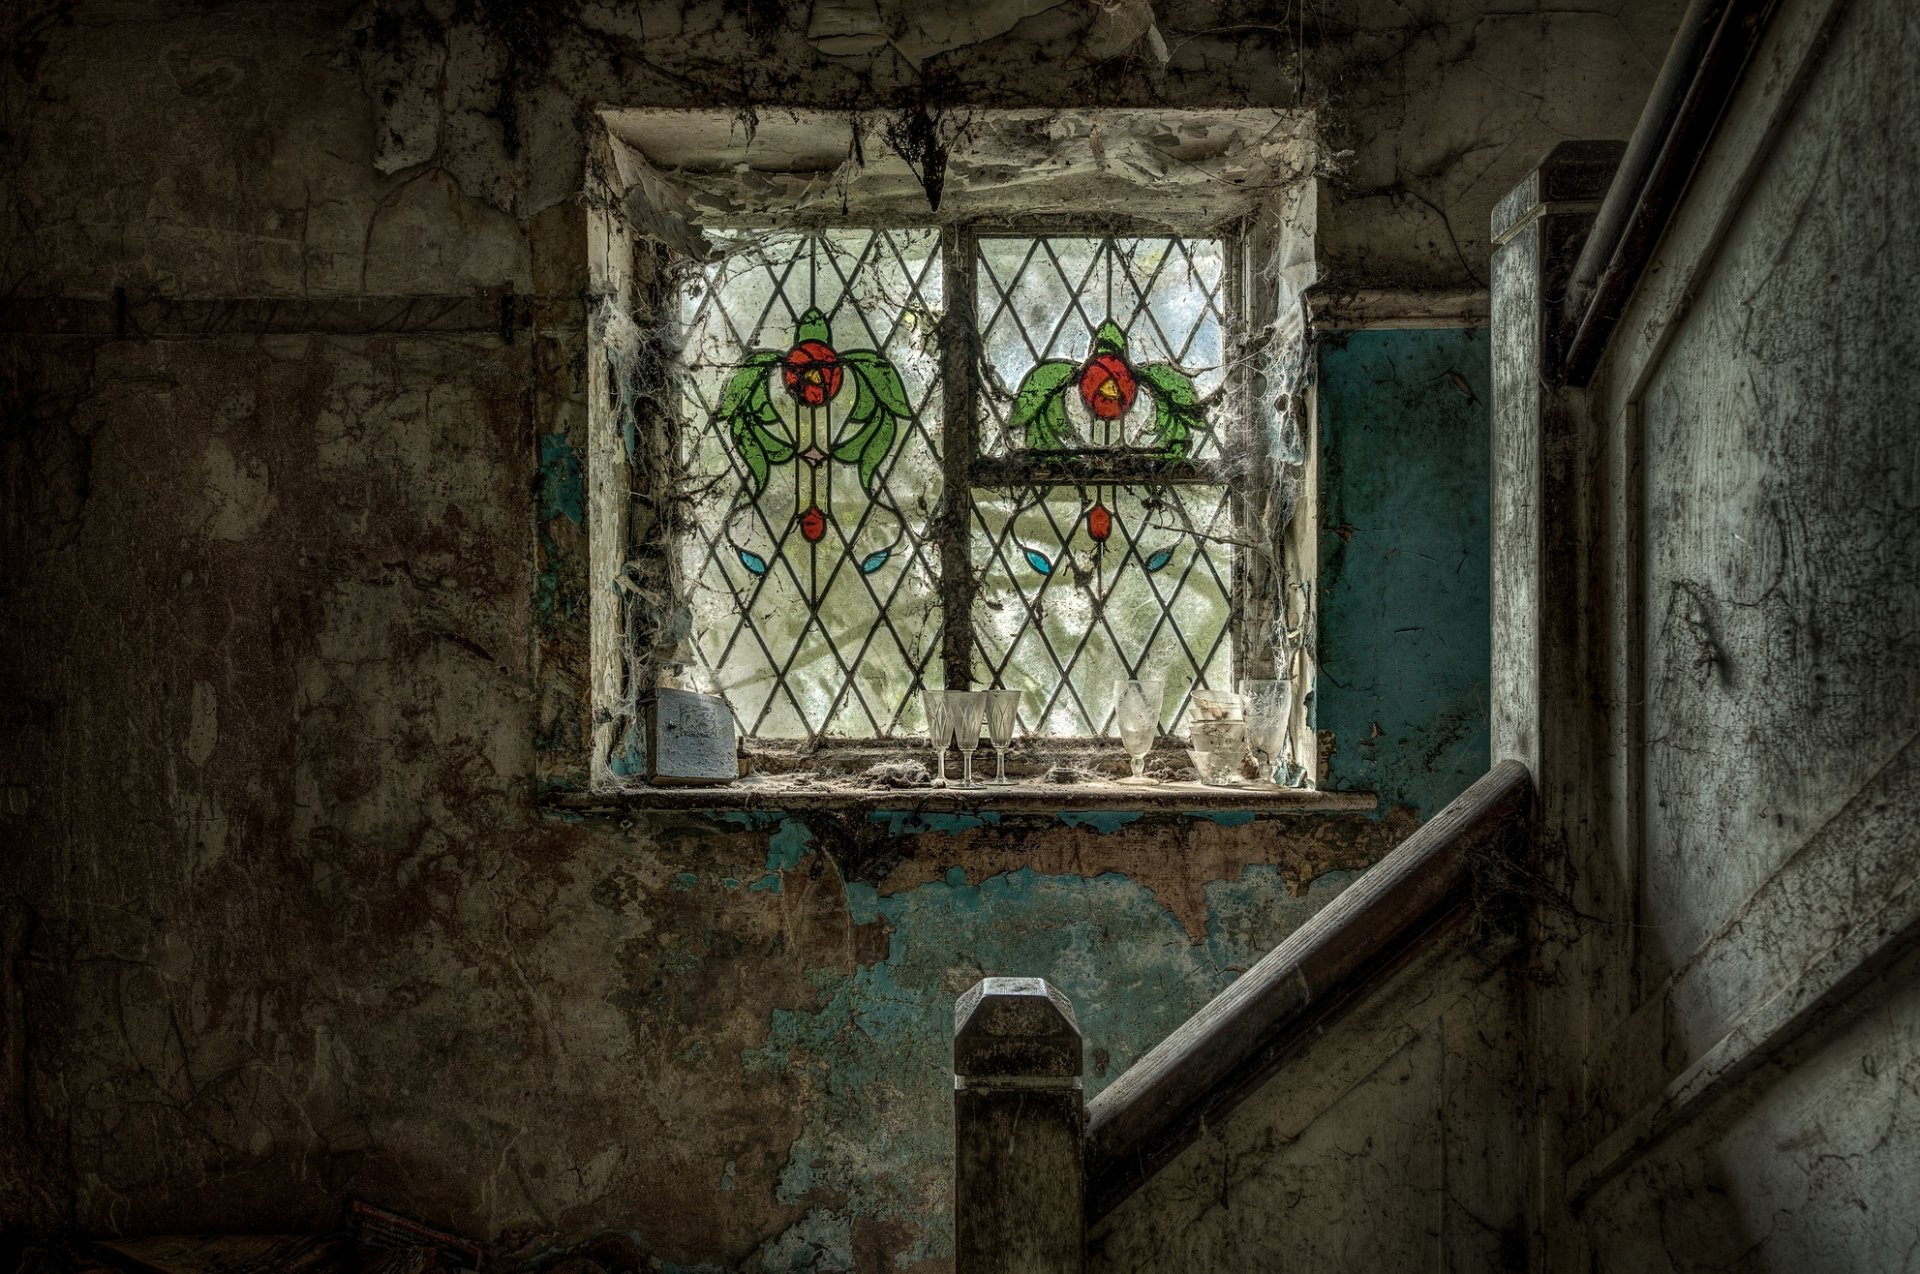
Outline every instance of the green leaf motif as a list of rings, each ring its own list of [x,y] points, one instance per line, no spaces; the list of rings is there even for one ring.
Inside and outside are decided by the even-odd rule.
[[[1124,332],[1110,319],[1101,324],[1094,336],[1094,354],[1111,353],[1125,357],[1127,348],[1127,339]]]
[[[1072,363],[1056,360],[1039,363],[1022,379],[1008,423],[1010,432],[1024,435],[1025,446],[1035,450],[1059,449],[1065,440],[1066,426],[1064,391],[1078,369]]]
[[[761,350],[755,352],[742,362],[726,385],[717,413],[721,418],[732,421],[753,396],[765,397],[767,374],[771,368],[782,360],[782,355],[774,351]]]
[[[875,475],[891,453],[897,434],[896,417],[889,413],[882,412],[876,419],[872,428],[872,434],[859,456],[859,470],[863,487],[871,490]]]
[[[781,355],[773,351],[756,351],[745,360],[730,378],[723,392],[717,415],[725,422],[731,440],[750,474],[753,495],[757,496],[764,490],[771,465],[785,463],[795,455],[792,443],[774,432],[782,423],[771,401],[769,389],[772,368],[781,361]]]
[[[1178,413],[1162,400],[1156,399],[1154,406],[1154,433],[1164,459],[1177,460],[1185,456],[1191,431],[1186,418]]]
[[[877,351],[861,349],[840,352],[841,361],[854,371],[863,394],[868,394],[877,399],[884,408],[899,417],[910,414],[910,407],[902,380],[896,369]]]
[[[829,323],[822,311],[816,307],[810,309],[803,314],[795,334],[795,346],[810,340],[831,345],[831,331]]]
[[[1163,400],[1176,409],[1192,414],[1201,414],[1197,392],[1190,377],[1176,365],[1168,363],[1154,363],[1140,366],[1136,370],[1139,377],[1146,382],[1156,398]]]
[[[841,352],[841,361],[851,371],[858,389],[845,421],[855,431],[837,443],[831,452],[837,461],[858,464],[863,487],[871,489],[874,478],[891,453],[898,434],[898,419],[910,411],[903,383],[896,369],[879,353],[870,349]]]
[[[1067,442],[1068,425],[1066,413],[1066,396],[1062,394],[1053,397],[1046,404],[1034,429],[1030,429],[1028,434],[1029,446],[1041,450],[1058,450]]]
[[[890,454],[897,436],[897,417],[889,411],[879,410],[863,423],[858,431],[835,446],[832,454],[835,459],[845,463],[858,463],[862,485],[870,489],[875,475]]]
[[[1154,402],[1154,433],[1166,459],[1180,459],[1186,455],[1192,431],[1205,425],[1205,412],[1191,378],[1177,366],[1169,363],[1144,364],[1136,369],[1139,378],[1145,382]]]

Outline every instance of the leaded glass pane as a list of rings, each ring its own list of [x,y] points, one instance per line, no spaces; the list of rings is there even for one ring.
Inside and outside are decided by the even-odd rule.
[[[1174,732],[1183,727],[1191,686],[1231,687],[1233,678],[1231,645],[1232,501],[1222,486],[1054,486],[975,490],[972,558],[978,581],[974,621],[979,666],[997,685],[1030,689],[1023,719],[1036,721],[1035,734],[1084,736],[1106,734],[1112,722],[1114,681],[1124,678],[1160,678],[1168,684],[1163,725]]]
[[[691,591],[692,641],[702,674],[731,703],[748,737],[883,736],[924,729],[916,692],[923,680],[939,683],[938,547],[927,536],[942,497],[940,351],[935,338],[942,286],[938,232],[929,230],[741,234],[683,299],[682,456],[694,491],[693,536],[680,546],[682,576]]]
[[[974,282],[984,361],[981,426],[983,453],[1134,446],[1202,461],[1218,454],[1220,441],[1206,422],[1204,405],[1225,381],[1225,245],[1222,240],[1174,237],[984,236],[979,239]]]

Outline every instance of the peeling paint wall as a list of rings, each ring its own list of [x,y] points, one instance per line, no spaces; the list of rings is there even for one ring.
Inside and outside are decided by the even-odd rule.
[[[1073,994],[1089,1035],[1093,1087],[1115,1074],[1408,831],[1412,818],[938,828],[555,818],[539,813],[538,789],[586,776],[589,540],[579,490],[590,376],[582,173],[590,108],[609,103],[739,105],[744,120],[782,103],[1288,105],[1315,98],[1314,37],[1162,6],[1163,63],[1145,28],[1117,36],[1113,6],[1041,5],[1005,24],[923,5],[886,46],[850,60],[795,15],[767,5],[114,4],[29,0],[6,14],[0,469],[0,906],[6,940],[0,1002],[0,1226],[110,1232],[328,1227],[356,1194],[487,1240],[511,1260],[612,1228],[660,1261],[686,1269],[943,1267],[949,997],[982,973],[1044,973]],[[1500,103],[1460,127],[1509,143]]]
[[[1321,434],[1319,605],[1320,665],[1315,694],[1315,722],[1327,760],[1326,786],[1379,792],[1384,807],[1406,806],[1429,818],[1488,769],[1489,761],[1490,603],[1488,402],[1491,374],[1487,334],[1476,327],[1330,332],[1320,340],[1316,386]]]

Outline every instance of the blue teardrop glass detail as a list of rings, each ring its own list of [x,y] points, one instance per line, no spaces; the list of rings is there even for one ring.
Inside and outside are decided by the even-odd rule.
[[[766,574],[768,568],[765,560],[759,556],[744,549],[736,549],[737,555],[742,565],[752,574],[756,576],[762,576]]]
[[[1149,572],[1156,572],[1167,566],[1172,559],[1174,552],[1172,546],[1155,551],[1145,560],[1144,567]]]
[[[869,555],[860,562],[859,567],[862,574],[872,574],[886,564],[891,555],[891,549],[882,549]]]
[[[1026,548],[1024,552],[1025,558],[1031,567],[1043,575],[1050,575],[1054,566],[1046,556],[1031,548]]]

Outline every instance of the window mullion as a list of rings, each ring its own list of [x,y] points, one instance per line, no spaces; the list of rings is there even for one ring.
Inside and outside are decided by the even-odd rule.
[[[973,603],[976,582],[970,552],[973,511],[972,480],[977,448],[973,261],[976,249],[974,232],[965,226],[947,225],[940,233],[946,307],[942,336],[943,436],[943,510],[939,521],[942,648],[946,687],[968,689],[973,681]]]

